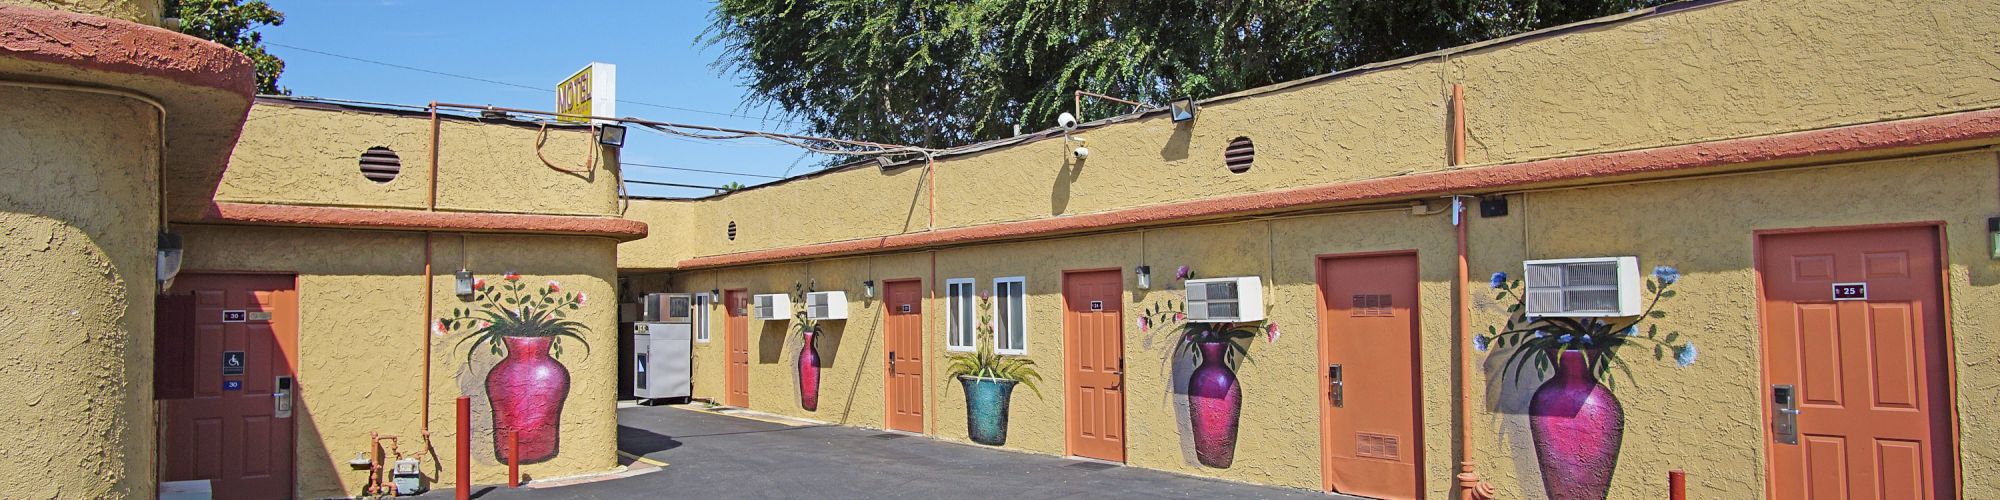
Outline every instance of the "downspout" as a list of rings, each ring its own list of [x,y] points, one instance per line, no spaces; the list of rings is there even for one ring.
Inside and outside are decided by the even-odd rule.
[[[1461,472],[1456,476],[1461,492],[1461,498],[1469,500],[1484,500],[1496,497],[1495,489],[1481,480],[1475,469],[1470,419],[1473,402],[1472,368],[1473,364],[1468,342],[1471,334],[1470,315],[1469,269],[1467,224],[1469,220],[1460,196],[1454,195],[1451,200],[1452,220],[1455,232],[1456,248],[1454,295],[1455,309],[1455,339],[1459,377],[1459,400],[1456,406]],[[1452,84],[1449,102],[1448,165],[1455,167],[1464,161],[1466,132],[1463,99],[1463,85]]]
[[[432,365],[432,341],[430,333],[434,313],[433,250],[433,231],[424,231],[423,279],[424,283],[424,318],[422,332],[423,345],[422,428],[421,433],[429,450],[430,444]],[[437,207],[437,178],[439,167],[439,142],[440,125],[436,101],[432,101],[430,106],[429,183],[427,202],[427,211],[435,211]]]

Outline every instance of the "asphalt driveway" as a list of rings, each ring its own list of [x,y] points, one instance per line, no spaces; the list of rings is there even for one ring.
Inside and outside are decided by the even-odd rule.
[[[664,498],[1014,498],[1328,498],[1323,494],[1296,489],[1254,486],[1145,470],[942,442],[922,437],[831,425],[795,426],[716,414],[693,408],[661,406],[619,409],[620,449],[671,464],[659,471],[622,479],[544,489],[489,489],[479,499],[547,498],[584,499]]]

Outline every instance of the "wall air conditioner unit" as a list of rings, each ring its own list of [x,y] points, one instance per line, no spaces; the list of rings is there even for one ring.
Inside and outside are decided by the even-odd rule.
[[[786,294],[759,294],[752,297],[752,317],[758,320],[785,320],[790,318],[791,308],[790,296]]]
[[[826,292],[814,292],[806,294],[806,311],[808,319],[815,320],[844,320],[848,318],[848,302],[844,291],[830,291]]]
[[[1527,316],[1554,317],[1631,317],[1641,313],[1641,293],[1642,282],[1636,256],[1537,260],[1524,262],[1525,307]]]
[[[1261,282],[1258,276],[1186,280],[1187,318],[1188,322],[1216,323],[1227,322],[1254,322],[1265,320]]]

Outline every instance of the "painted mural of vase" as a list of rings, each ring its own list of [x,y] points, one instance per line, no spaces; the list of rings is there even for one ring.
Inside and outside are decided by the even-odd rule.
[[[804,341],[798,356],[798,371],[801,407],[807,411],[816,411],[818,402],[820,375],[820,361],[815,345],[816,332],[812,330],[805,330],[804,335]]]
[[[1531,430],[1547,497],[1552,500],[1598,500],[1606,497],[1621,445],[1624,419],[1621,405],[1609,390],[1597,381],[1586,365],[1584,352],[1575,350],[1562,351],[1556,375],[1541,385],[1534,393],[1529,407]]]
[[[487,394],[493,415],[496,459],[505,464],[511,451],[508,433],[515,433],[518,442],[520,463],[527,464],[539,463],[555,457],[559,452],[560,420],[570,383],[568,371],[551,356],[549,351],[555,337],[500,337],[506,346],[507,356],[493,367],[486,379]]]
[[[1241,405],[1241,389],[1235,373],[1228,367],[1225,357],[1229,354],[1229,346],[1223,342],[1199,342],[1194,345],[1200,352],[1200,364],[1192,371],[1187,387],[1190,420],[1198,462],[1204,465],[1219,468],[1227,468],[1232,464],[1238,429]]]
[[[1014,380],[965,376],[957,376],[967,397],[967,412],[968,434],[971,440],[977,443],[996,446],[1004,445],[1006,438],[1011,394],[1018,382]]]

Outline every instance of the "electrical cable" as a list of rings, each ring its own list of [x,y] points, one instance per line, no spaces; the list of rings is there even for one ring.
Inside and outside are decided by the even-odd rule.
[[[337,58],[448,77],[550,93],[555,93],[555,89],[537,87],[502,81],[445,72],[405,65],[367,59],[267,41],[263,41],[267,45],[290,49]],[[758,117],[744,115],[644,102],[620,98],[617,102],[664,109],[773,122],[786,125],[795,125],[794,121],[782,118]]]
[[[699,189],[724,190],[721,187],[684,184],[662,182],[633,180],[627,179],[622,182],[626,183],[672,187],[688,188]]]

